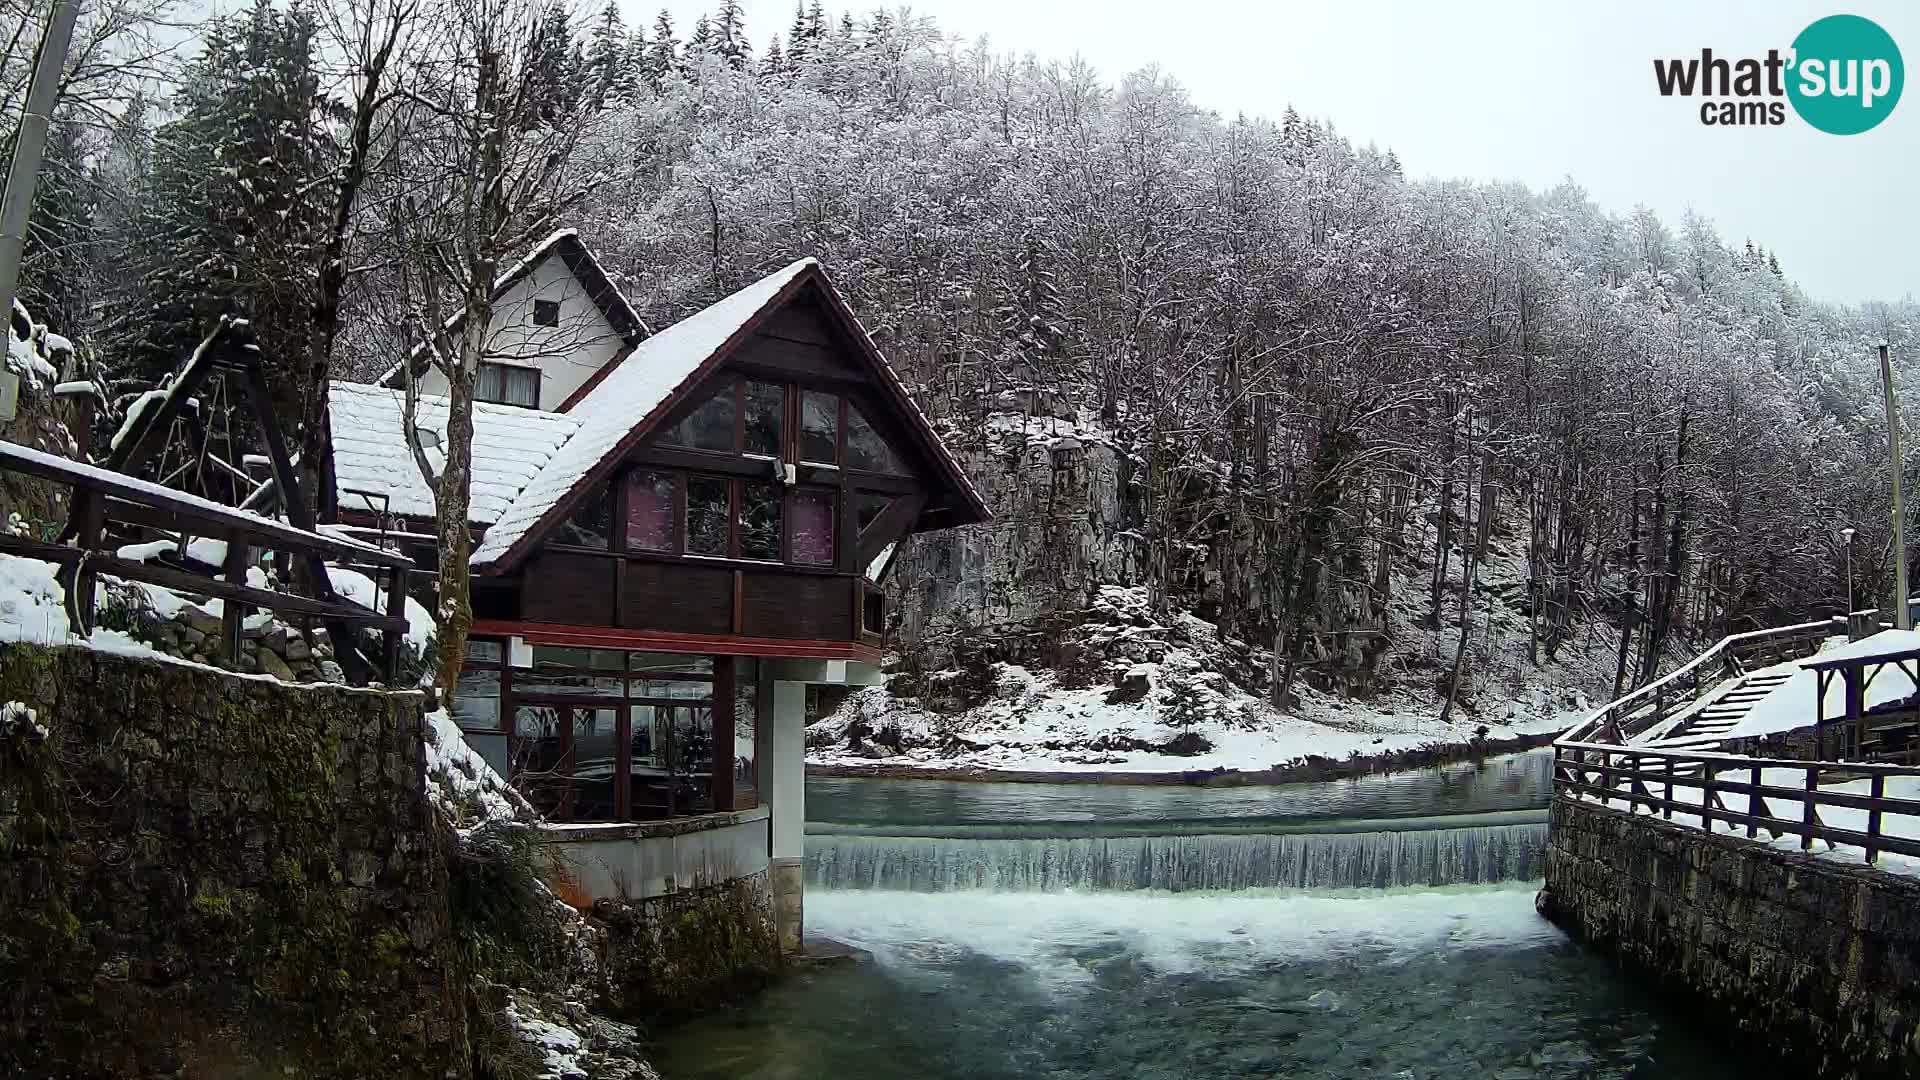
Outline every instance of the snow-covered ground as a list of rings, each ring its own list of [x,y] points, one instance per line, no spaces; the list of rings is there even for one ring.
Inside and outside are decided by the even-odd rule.
[[[1113,688],[1063,689],[1053,673],[1000,665],[996,699],[956,715],[939,715],[877,687],[859,692],[843,708],[810,728],[809,764],[1035,771],[1170,772],[1220,769],[1254,771],[1284,766],[1310,756],[1336,759],[1411,749],[1433,744],[1470,742],[1485,722],[1487,739],[1563,731],[1580,719],[1582,708],[1559,708],[1542,693],[1515,704],[1512,713],[1490,723],[1470,716],[1442,726],[1430,701],[1352,703],[1306,690],[1299,710],[1283,714],[1245,692],[1204,689],[1221,707],[1184,727],[1169,722],[1162,670],[1141,671],[1157,689],[1139,703],[1108,703]],[[1200,737],[1209,748],[1187,755],[1158,749],[1189,733]],[[870,732],[859,747],[847,745],[849,728],[863,723]]]
[[[1439,723],[1440,703],[1428,680],[1409,679],[1369,701],[1346,700],[1296,683],[1297,704],[1283,712],[1230,680],[1222,670],[1227,652],[1212,625],[1183,613],[1159,622],[1145,615],[1144,590],[1108,587],[1093,612],[1103,622],[1087,636],[1109,655],[1150,657],[1118,666],[1091,686],[1066,684],[1061,673],[996,663],[962,709],[944,707],[955,697],[944,688],[981,679],[980,673],[944,671],[857,692],[839,709],[808,728],[808,762],[819,765],[1062,772],[1178,772],[1217,769],[1259,771],[1297,763],[1308,757],[1343,759],[1488,738],[1496,740],[1562,731],[1580,721],[1592,703],[1582,685],[1591,683],[1591,673],[1547,665],[1535,682],[1482,691],[1474,708],[1457,708],[1448,724]]]

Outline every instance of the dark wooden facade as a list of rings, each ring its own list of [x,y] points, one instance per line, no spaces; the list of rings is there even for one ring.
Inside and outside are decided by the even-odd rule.
[[[880,590],[868,572],[912,532],[980,518],[977,496],[959,490],[928,449],[924,421],[901,408],[869,343],[846,328],[823,287],[801,290],[761,319],[705,378],[682,391],[652,428],[578,504],[564,527],[550,528],[507,574],[474,579],[475,631],[619,647],[729,654],[878,660],[885,619]],[[695,424],[706,443],[684,435]],[[716,508],[724,491],[724,527]]]

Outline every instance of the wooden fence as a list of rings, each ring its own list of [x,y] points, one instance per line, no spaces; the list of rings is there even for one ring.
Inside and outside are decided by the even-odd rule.
[[[1885,832],[1888,816],[1908,816],[1920,827],[1920,800],[1887,796],[1887,780],[1896,777],[1920,777],[1920,767],[1849,762],[1776,760],[1707,752],[1630,747],[1563,739],[1554,745],[1554,784],[1556,796],[1595,800],[1672,820],[1675,814],[1699,816],[1704,830],[1718,820],[1755,838],[1763,830],[1776,837],[1799,836],[1801,849],[1810,849],[1815,841],[1861,847],[1869,864],[1883,851],[1920,858],[1920,840]],[[1837,827],[1821,820],[1822,809],[1862,810],[1867,814],[1865,830]],[[1792,771],[1804,779],[1791,786],[1765,783],[1765,772]],[[1832,790],[1867,780],[1868,792]]]

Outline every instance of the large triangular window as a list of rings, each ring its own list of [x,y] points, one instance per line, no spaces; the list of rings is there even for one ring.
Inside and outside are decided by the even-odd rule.
[[[848,426],[846,437],[846,466],[854,470],[905,476],[907,471],[887,441],[871,424],[857,406],[849,402],[847,410]]]

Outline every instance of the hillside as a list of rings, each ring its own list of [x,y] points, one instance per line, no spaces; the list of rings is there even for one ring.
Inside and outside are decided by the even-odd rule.
[[[1551,658],[1529,648],[1541,620],[1530,610],[1525,523],[1496,515],[1475,575],[1474,605],[1457,706],[1446,724],[1439,719],[1458,639],[1465,553],[1453,551],[1438,625],[1430,624],[1426,589],[1439,514],[1412,514],[1391,549],[1387,580],[1409,582],[1379,602],[1365,589],[1334,593],[1311,633],[1285,706],[1272,705],[1272,650],[1226,633],[1194,610],[1219,608],[1217,548],[1204,537],[1191,547],[1179,579],[1189,584],[1156,607],[1141,551],[1140,525],[1122,492],[1127,440],[1090,421],[1044,420],[1001,414],[966,464],[1002,514],[990,525],[924,538],[902,559],[892,584],[899,649],[888,686],[858,692],[808,730],[809,760],[822,765],[1092,771],[1263,770],[1312,756],[1333,759],[1559,730],[1609,695],[1618,658],[1619,631],[1599,617],[1574,622]],[[1055,451],[1064,448],[1072,459],[1056,468]]]

